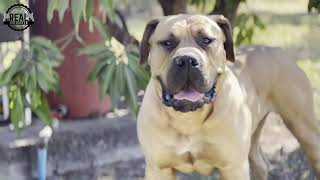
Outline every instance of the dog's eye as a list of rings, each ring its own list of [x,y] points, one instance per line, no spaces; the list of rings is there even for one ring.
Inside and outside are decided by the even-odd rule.
[[[172,40],[163,40],[165,41],[160,41],[159,44],[164,48],[168,50],[172,50],[176,47],[178,43],[176,41]]]
[[[197,41],[198,45],[202,48],[205,48],[213,42],[215,41],[215,38],[203,37],[201,39],[200,37]]]
[[[168,47],[172,46],[173,43],[171,41],[167,40],[167,41],[162,42],[163,45]]]
[[[206,44],[210,44],[213,40],[214,39],[207,38],[203,38],[203,43]]]

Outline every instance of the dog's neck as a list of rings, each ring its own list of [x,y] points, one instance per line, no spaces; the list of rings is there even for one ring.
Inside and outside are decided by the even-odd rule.
[[[169,125],[176,130],[182,134],[188,135],[193,134],[201,130],[201,129],[208,118],[213,112],[214,108],[213,109],[214,104],[205,104],[203,107],[197,110],[192,112],[182,113],[174,110],[174,109],[166,107],[166,111],[169,117],[168,122]]]

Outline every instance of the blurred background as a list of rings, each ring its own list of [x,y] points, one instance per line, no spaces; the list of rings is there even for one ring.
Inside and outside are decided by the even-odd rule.
[[[309,77],[314,93],[315,112],[320,120],[320,0],[148,0],[23,0],[19,2],[28,6],[33,13],[36,22],[26,30],[18,32],[1,23],[0,28],[0,106],[0,180],[27,180],[34,179],[65,180],[124,180],[141,179],[144,175],[144,159],[137,141],[135,120],[143,94],[144,89],[150,76],[147,65],[139,65],[138,48],[146,23],[153,18],[180,13],[201,14],[223,14],[231,21],[236,49],[246,46],[255,46],[262,45],[276,47],[293,56],[298,65]],[[267,121],[261,141],[262,148],[269,163],[269,180],[315,180],[316,178],[297,141],[285,127],[277,114],[272,114]],[[219,179],[216,172],[212,177],[202,177],[196,174],[178,176],[183,180],[204,180]],[[0,4],[0,20],[10,6],[18,2],[13,0],[2,0]]]

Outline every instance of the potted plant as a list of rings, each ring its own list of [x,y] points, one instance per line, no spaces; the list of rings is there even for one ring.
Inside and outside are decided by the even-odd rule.
[[[121,43],[114,38],[111,38],[110,33],[107,29],[102,20],[106,18],[109,23],[114,23],[115,17],[113,0],[89,1],[82,0],[50,1],[37,1],[32,5],[35,16],[42,17],[46,14],[48,18],[39,20],[32,28],[32,33],[37,34],[44,35],[56,41],[65,56],[65,62],[58,68],[58,72],[61,77],[61,86],[63,97],[58,99],[53,95],[49,95],[49,102],[54,104],[61,103],[71,106],[75,106],[76,110],[72,111],[72,107],[70,107],[70,117],[86,117],[96,112],[100,113],[106,110],[106,95],[109,94],[112,107],[116,107],[120,98],[124,99],[125,103],[129,108],[132,113],[136,114],[138,107],[137,92],[146,86],[149,76],[148,72],[138,63],[138,57],[137,48],[125,48]],[[137,47],[138,41],[133,41]],[[88,88],[88,92],[81,92]],[[91,110],[92,106],[97,109]]]

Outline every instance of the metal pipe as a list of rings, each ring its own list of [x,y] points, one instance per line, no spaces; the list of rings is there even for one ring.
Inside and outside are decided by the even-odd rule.
[[[38,143],[37,150],[37,170],[38,180],[46,180],[47,159],[47,152],[49,139],[50,139],[52,134],[52,130],[51,127],[47,126],[39,132],[39,137],[40,139]]]
[[[47,147],[45,146],[43,147],[38,147],[37,152],[37,168],[38,180],[46,180],[46,176],[47,160]]]

